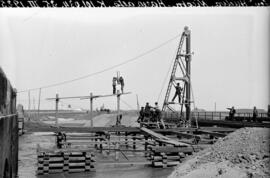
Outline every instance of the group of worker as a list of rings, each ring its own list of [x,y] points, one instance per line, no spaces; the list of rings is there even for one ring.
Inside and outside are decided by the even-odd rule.
[[[229,120],[234,120],[235,118],[234,119],[236,111],[233,105],[232,108],[226,108],[230,110],[229,113]],[[253,108],[252,121],[257,121],[258,113],[258,111],[255,105]]]
[[[117,83],[119,85],[120,83],[121,87],[121,92],[124,93],[124,80],[122,76],[118,77],[120,78],[116,77],[113,77],[112,83],[113,89],[113,94],[116,94],[116,89]]]
[[[158,102],[155,102],[155,106],[154,107],[150,106],[148,102],[147,102],[145,106],[146,107],[141,107],[140,114],[139,112],[139,117],[137,121],[140,123],[141,122],[146,122],[150,121],[152,122],[156,122],[161,120],[161,110],[159,109]]]

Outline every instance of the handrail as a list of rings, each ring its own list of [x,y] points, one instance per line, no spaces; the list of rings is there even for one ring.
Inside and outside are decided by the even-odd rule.
[[[0,119],[5,118],[16,116],[18,114],[12,114],[8,115],[0,116]]]
[[[210,111],[194,112],[194,111],[190,114],[192,114],[192,118],[196,117],[202,119],[218,120],[222,120],[226,118],[225,117],[229,116],[229,112],[225,111],[220,111],[216,112],[214,111]],[[166,118],[172,119],[176,119],[179,118],[179,114],[177,113],[168,112],[164,112],[163,115]],[[253,113],[248,112],[246,113],[236,113],[235,117],[242,117],[251,118],[253,117]],[[267,118],[268,116],[266,112],[259,112],[257,118]]]

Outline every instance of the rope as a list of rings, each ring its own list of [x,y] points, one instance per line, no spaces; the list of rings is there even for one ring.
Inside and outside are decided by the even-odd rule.
[[[195,113],[197,111],[195,110],[196,108],[195,99],[192,85],[191,84],[191,80],[190,83],[191,90],[193,101],[193,106],[194,108],[193,108],[195,116],[196,126],[197,130],[199,128],[198,125],[198,119]]]
[[[134,108],[122,99],[119,100],[131,109],[132,110],[136,110]]]
[[[16,93],[21,93],[30,91],[35,90],[49,88],[57,86],[62,85],[73,82],[87,78],[100,74],[113,69],[131,62],[136,60],[158,49],[166,45],[167,44],[180,36],[180,34],[177,34],[177,35],[170,39],[160,44],[155,47],[140,54],[130,59],[115,65],[111,66],[99,71],[92,73],[79,77],[73,79],[60,82],[48,85],[42,86],[40,87],[27,89],[19,91]]]
[[[166,80],[167,79],[169,75],[174,62],[176,54],[178,50],[177,48],[176,50],[173,57],[171,61],[170,67],[169,67],[165,77],[162,83],[162,87],[159,93],[157,101],[158,103],[161,96],[163,90],[165,86]]]

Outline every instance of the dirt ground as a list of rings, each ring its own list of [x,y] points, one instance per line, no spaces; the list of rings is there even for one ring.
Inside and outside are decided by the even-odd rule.
[[[38,176],[34,173],[37,169],[37,156],[36,154],[37,144],[44,148],[53,148],[55,145],[55,138],[54,133],[44,132],[37,132],[31,133],[31,129],[34,128],[49,127],[49,125],[55,123],[55,118],[52,116],[42,116],[44,117],[31,119],[30,121],[26,121],[25,128],[28,132],[20,137],[19,142],[19,177],[22,178],[57,178],[61,177],[66,178],[84,178],[88,177],[101,178],[127,178],[125,177],[134,178],[160,178],[167,177],[173,170],[173,168],[164,169],[160,168],[154,169],[152,167],[142,164],[137,165],[133,164],[115,165],[113,159],[114,158],[107,159],[102,155],[97,155],[99,162],[97,162],[96,172],[84,173],[69,174],[65,173],[61,174],[54,174]],[[82,115],[78,117],[72,117],[70,116],[64,117],[64,114],[63,117],[58,119],[59,125],[62,126],[84,126],[86,127],[90,125],[89,118]],[[110,126],[115,124],[116,120],[116,114],[103,114],[94,116],[94,126]],[[126,126],[138,126],[138,123],[136,123],[137,117],[136,113],[123,113],[122,124]],[[130,159],[138,161],[145,161],[145,157],[138,155],[130,155]],[[110,160],[110,163],[106,163],[106,160]],[[121,160],[121,154],[120,157]]]
[[[270,178],[269,165],[270,165],[269,158],[270,129],[264,128],[242,128],[217,141],[216,143],[209,148],[200,152],[196,154],[190,159],[186,161],[176,168],[174,172],[168,178],[198,178],[196,177],[205,178],[215,177],[224,178]]]
[[[114,164],[110,164],[111,162],[106,164],[104,161],[100,162],[102,159],[99,154],[97,161],[96,172],[84,173],[77,173],[71,174],[65,173],[59,174],[41,175],[37,176],[35,173],[37,169],[37,157],[36,152],[37,144],[41,144],[41,147],[48,148],[52,148],[55,144],[55,138],[51,135],[54,133],[39,133],[27,133],[20,137],[19,160],[19,177],[22,178],[60,178],[58,177],[65,178],[84,178],[88,177],[99,178],[127,178],[125,177],[134,178],[160,178],[167,177],[173,170],[173,168],[163,169],[162,168],[154,169],[152,167],[145,165],[135,165],[131,164],[121,165],[118,166]],[[140,158],[134,157],[138,160]]]
[[[90,118],[89,114],[79,114],[75,115],[69,114],[62,114],[58,115],[58,122],[59,126],[66,126],[89,127],[90,125]],[[29,131],[34,127],[47,127],[50,125],[54,125],[56,120],[55,117],[54,113],[50,114],[52,115],[45,114],[47,115],[43,115],[39,118],[34,115],[31,116],[30,121],[25,123],[25,129]],[[104,113],[102,114],[94,114],[95,117],[93,119],[93,124],[95,127],[102,126],[110,126],[115,125],[116,121],[116,113],[106,114],[108,113]],[[135,127],[140,125],[136,122],[138,118],[136,112],[125,112],[121,115],[123,115],[122,120],[122,124],[128,127],[130,126]],[[28,121],[28,119],[25,120]]]
[[[109,177],[124,177],[135,178],[140,177],[144,178],[153,177],[162,177],[176,178],[180,177],[187,178],[208,178],[212,177],[227,178],[266,178],[270,177],[269,166],[269,157],[270,129],[262,128],[242,128],[217,141],[215,144],[204,150],[195,154],[175,168],[165,169],[156,169],[143,165],[126,165],[116,166],[99,164],[96,172],[92,173],[72,174],[60,174],[45,176],[37,176],[42,178],[47,177],[53,178],[59,177],[94,177],[98,178]],[[53,147],[55,142],[53,133],[28,133],[20,137],[19,164],[19,177],[32,178],[38,177],[35,175],[36,165],[36,144],[40,143],[42,147]],[[89,126],[90,122],[87,116],[83,115],[79,117],[61,117],[58,120],[60,126]],[[31,128],[36,128],[47,127],[55,122],[55,118],[52,116],[47,116],[40,119],[36,118],[30,122],[26,122],[26,130],[31,131]],[[115,124],[116,120],[116,114],[106,114],[96,115],[94,118],[94,126],[111,126]],[[136,113],[124,113],[123,115],[122,124],[128,126],[138,126]]]

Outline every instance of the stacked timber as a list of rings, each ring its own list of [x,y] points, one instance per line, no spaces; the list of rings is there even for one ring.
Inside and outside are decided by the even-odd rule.
[[[161,167],[165,168],[168,167],[175,166],[181,163],[181,160],[187,156],[185,155],[188,155],[193,154],[191,153],[198,150],[190,147],[181,147],[163,146],[148,146],[148,149],[150,153],[147,156],[148,160],[149,160],[152,162],[152,166],[155,167]]]
[[[95,171],[95,161],[93,152],[81,151],[72,150],[68,151],[66,150],[62,152],[60,151],[54,152],[38,151],[37,155],[38,159],[38,166],[37,173],[38,175],[56,173],[68,172],[69,173],[80,172],[84,172]]]

